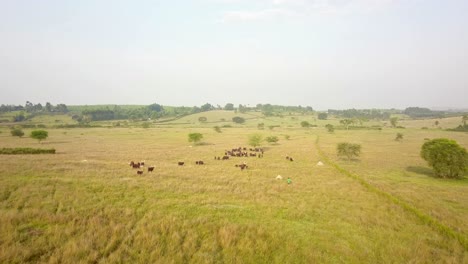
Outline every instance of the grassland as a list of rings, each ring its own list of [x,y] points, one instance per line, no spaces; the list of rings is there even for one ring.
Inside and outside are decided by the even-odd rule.
[[[332,135],[323,128],[326,123],[338,124],[338,120],[316,120],[314,116],[291,115],[264,119],[257,113],[245,113],[247,123],[240,125],[230,122],[232,116],[243,116],[222,110],[185,117],[168,123],[152,123],[148,130],[137,127],[114,128],[108,127],[64,129],[49,129],[49,138],[41,143],[29,138],[11,137],[6,127],[0,127],[0,147],[56,148],[55,155],[2,155],[0,170],[0,263],[42,262],[46,263],[349,263],[468,263],[468,250],[463,242],[468,236],[468,180],[438,180],[418,155],[425,138],[446,137],[456,139],[463,147],[468,147],[468,137],[466,133],[444,131],[425,124],[429,129],[421,131],[422,121],[404,121],[406,129],[360,130],[337,130]],[[235,158],[225,161],[214,160],[214,156],[223,155],[226,149],[247,145],[247,137],[254,133],[280,136],[279,144],[264,144],[265,158]],[[362,144],[362,155],[356,162],[336,158],[335,145],[343,140]],[[426,216],[455,233],[456,237],[443,232],[387,197],[392,197],[413,207]],[[130,160],[143,161],[156,167],[155,172],[139,176],[127,165]],[[197,131],[204,135],[204,145],[190,145],[186,134]],[[336,169],[333,164],[358,177],[387,196],[372,191],[354,178]],[[299,124],[304,120],[317,124],[317,128],[303,129]],[[290,186],[283,180],[275,180],[276,175],[291,177],[293,182]],[[220,133],[215,132],[212,126],[233,125]],[[234,165],[245,161],[250,168],[242,171]],[[394,140],[397,131],[405,134],[401,143]],[[316,166],[318,160],[329,159],[324,166]],[[198,123],[199,116],[207,116],[208,122]],[[205,160],[206,166],[195,165],[195,160]],[[265,130],[257,130],[257,123],[265,123]],[[51,127],[55,120],[43,119]],[[186,166],[178,166],[177,161],[186,161]],[[294,157],[294,162],[286,161],[285,156]],[[370,122],[366,125],[383,125],[379,122]],[[280,126],[269,130],[270,125]]]

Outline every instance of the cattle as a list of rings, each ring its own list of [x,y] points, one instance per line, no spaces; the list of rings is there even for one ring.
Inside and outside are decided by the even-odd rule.
[[[184,162],[180,162],[179,160],[178,164],[179,166],[183,166],[184,164]]]
[[[143,171],[142,170],[138,170],[137,173],[138,175],[142,175],[143,173]]]
[[[226,155],[222,157],[222,160],[228,160],[229,158],[230,157]]]
[[[142,166],[146,165],[145,164],[145,161],[141,161],[140,164]]]
[[[294,161],[292,157],[289,158],[289,159],[291,162]]]
[[[280,175],[279,174],[276,178],[276,180],[281,180],[284,178]]]
[[[131,166],[135,169],[139,169],[140,167],[140,163],[135,163]]]
[[[155,167],[153,166],[149,166],[148,168],[148,172],[153,172],[153,171]]]

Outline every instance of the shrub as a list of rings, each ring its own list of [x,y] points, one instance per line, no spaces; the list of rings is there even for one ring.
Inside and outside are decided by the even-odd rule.
[[[334,131],[334,126],[330,124],[325,125],[326,128],[329,133],[333,133]]]
[[[150,123],[148,122],[143,122],[142,125],[143,128],[149,128],[150,127]]]
[[[444,138],[430,140],[425,142],[422,146],[420,154],[423,159],[427,161],[429,166],[433,168],[436,175],[442,178],[462,178],[467,169],[468,163],[468,154],[465,148],[461,147],[456,141]]]
[[[265,140],[269,143],[277,143],[279,140],[280,139],[276,136],[269,136],[268,138],[267,136]]]
[[[14,136],[20,137],[24,136],[24,132],[21,130],[23,129],[17,128],[11,130],[11,135]]]
[[[0,154],[10,155],[27,154],[55,154],[56,150],[54,149],[44,149],[26,148],[4,148],[0,149]]]
[[[397,133],[396,136],[395,140],[398,141],[403,140],[403,134],[401,133]]]
[[[214,129],[217,133],[222,133],[221,128],[219,126],[215,126]]]
[[[310,123],[307,121],[303,121],[299,124],[301,124],[301,127],[306,128],[310,127]]]
[[[264,123],[259,123],[258,122],[257,127],[259,130],[263,130],[265,125]]]
[[[321,120],[326,120],[328,118],[328,114],[326,113],[319,113],[318,115],[318,119]]]
[[[348,159],[349,160],[352,158],[357,157],[360,155],[361,149],[361,145],[357,144],[347,143],[349,142],[342,142],[344,143],[339,143],[337,146],[337,155],[340,156],[346,156]]]
[[[254,147],[260,146],[260,145],[263,140],[263,139],[262,135],[258,134],[254,134],[249,136],[248,144]]]
[[[188,141],[191,142],[198,143],[203,137],[204,136],[200,133],[190,133],[188,136]]]
[[[198,121],[201,122],[207,122],[207,117],[202,116],[198,118]]]
[[[232,121],[236,123],[241,124],[245,122],[245,119],[241,117],[237,116],[235,117],[234,118],[233,116]]]
[[[284,135],[284,137],[287,141],[288,140],[290,139],[290,135]]]
[[[34,139],[36,139],[40,142],[48,137],[48,132],[44,130],[35,130],[31,132],[30,137]]]

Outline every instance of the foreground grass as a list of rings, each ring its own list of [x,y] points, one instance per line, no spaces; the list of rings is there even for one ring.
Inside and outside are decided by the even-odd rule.
[[[276,129],[270,133],[291,135],[290,140],[281,140],[280,144],[267,146],[264,159],[251,158],[216,161],[212,157],[222,155],[225,149],[246,145],[247,136],[259,130],[246,128],[225,129],[219,134],[208,128],[181,128],[152,129],[91,129],[51,130],[48,141],[40,144],[32,140],[0,136],[2,147],[28,147],[49,146],[58,149],[54,157],[38,156],[3,156],[0,171],[0,262],[13,263],[33,262],[172,263],[303,263],[370,262],[374,263],[429,262],[462,263],[467,261],[467,253],[457,240],[445,236],[399,206],[366,189],[362,185],[328,165],[317,167],[318,153],[315,147],[315,133],[320,133],[323,150],[332,157],[335,141],[346,139],[363,142],[363,152],[375,153],[386,138],[375,132],[355,131],[330,135],[314,130]],[[436,186],[446,193],[446,199],[457,197],[457,210],[446,210],[439,220],[465,232],[465,226],[456,224],[467,216],[465,181],[439,184],[437,179],[402,170],[409,161],[400,159],[394,149],[386,149],[396,160],[385,162],[364,153],[360,162],[337,161],[350,170],[360,173],[373,168],[374,178],[368,173],[361,173],[373,184],[402,198],[426,212],[437,210],[439,199],[425,200]],[[145,160],[147,164],[156,166],[155,173],[139,176],[127,165],[130,160]],[[187,141],[188,132],[202,132],[207,144],[191,147]],[[279,174],[293,179],[292,185],[274,179]],[[233,166],[245,160],[250,168],[244,172]],[[408,174],[412,184],[403,184],[397,173]],[[420,135],[415,133],[414,140],[408,135],[408,141],[417,146]],[[194,161],[205,160],[206,166],[196,166]],[[176,161],[186,161],[186,166],[178,167]],[[285,155],[294,157],[294,162],[285,161]],[[411,188],[419,188],[415,194]]]

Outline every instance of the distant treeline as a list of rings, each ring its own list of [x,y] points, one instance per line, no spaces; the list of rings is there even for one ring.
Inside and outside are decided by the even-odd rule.
[[[48,102],[44,106],[40,103],[34,104],[28,100],[24,106],[20,105],[6,105],[4,104],[0,105],[0,113],[17,112],[15,116],[13,116],[12,121],[15,122],[20,122],[41,114],[61,114],[70,112],[65,104],[59,104],[55,105],[55,106]]]
[[[1,148],[0,150],[0,154],[7,155],[11,155],[30,154],[55,154],[57,150],[53,149],[48,149],[28,148]]]
[[[386,120],[390,118],[391,114],[399,113],[401,111],[395,110],[391,110],[369,109],[357,109],[337,110],[329,109],[327,114],[332,115],[340,118],[357,119],[365,119],[369,120],[373,119],[382,120]]]

